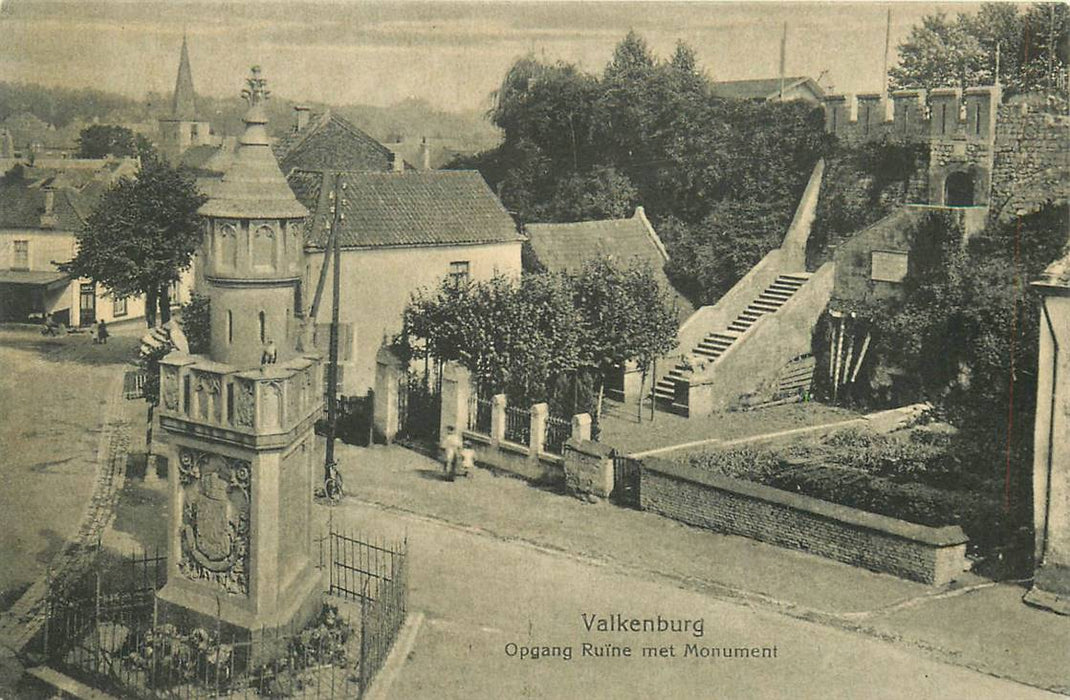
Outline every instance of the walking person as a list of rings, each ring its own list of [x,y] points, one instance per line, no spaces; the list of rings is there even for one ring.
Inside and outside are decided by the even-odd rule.
[[[100,319],[97,326],[95,342],[99,344],[106,344],[109,334],[104,319]]]
[[[446,428],[446,433],[441,442],[441,447],[443,451],[443,465],[445,476],[448,481],[453,481],[457,464],[463,444],[461,437],[457,434],[454,426],[451,425]]]

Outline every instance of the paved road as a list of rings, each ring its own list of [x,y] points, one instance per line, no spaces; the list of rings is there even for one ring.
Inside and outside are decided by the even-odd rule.
[[[503,540],[423,517],[413,516],[351,502],[339,509],[346,517],[374,531],[408,535],[412,555],[411,604],[427,614],[411,654],[391,688],[390,698],[745,698],[760,697],[827,698],[1027,698],[1058,697],[1032,688],[924,658],[920,653],[856,634],[718,600],[664,583],[516,541]],[[703,620],[702,637],[689,632],[588,632],[582,614]],[[775,658],[725,659],[688,655],[688,644],[692,651],[725,647],[775,647]],[[571,661],[558,656],[520,660],[521,647],[570,647]],[[631,658],[594,656],[608,644],[631,649]],[[643,658],[645,646],[670,647],[674,657]]]

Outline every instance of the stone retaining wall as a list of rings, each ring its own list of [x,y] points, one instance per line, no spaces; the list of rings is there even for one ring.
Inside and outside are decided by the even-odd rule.
[[[968,539],[959,526],[933,528],[904,521],[741,480],[714,475],[688,465],[648,458],[644,460],[641,472],[641,508],[689,524],[724,533],[745,536],[780,546],[789,547],[865,568],[935,585],[942,585],[957,577],[965,569],[965,546]]]

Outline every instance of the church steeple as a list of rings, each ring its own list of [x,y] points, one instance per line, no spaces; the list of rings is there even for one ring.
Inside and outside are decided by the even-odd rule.
[[[184,33],[181,49],[180,61],[172,105],[172,119],[184,121],[196,121],[196,110],[194,89],[190,64],[187,38]]]

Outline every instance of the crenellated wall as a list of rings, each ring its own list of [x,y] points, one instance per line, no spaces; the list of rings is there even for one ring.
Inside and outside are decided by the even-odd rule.
[[[1040,111],[1027,103],[1003,104],[999,86],[980,86],[965,89],[951,88],[898,90],[888,99],[880,94],[830,95],[825,98],[826,130],[843,142],[852,145],[885,139],[930,143],[927,203],[936,206],[994,206],[993,216],[1008,217],[1020,211],[1032,211],[1048,200],[1066,200],[1070,193],[1070,117]]]

